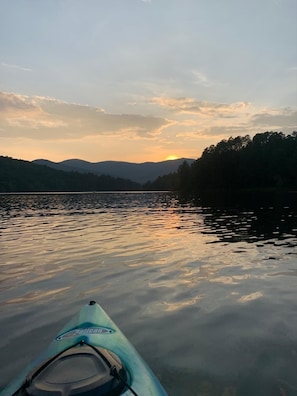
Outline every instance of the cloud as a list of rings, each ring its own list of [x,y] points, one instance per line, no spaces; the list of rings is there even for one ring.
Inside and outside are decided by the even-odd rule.
[[[217,84],[215,81],[213,81],[207,77],[204,73],[198,70],[192,70],[192,74],[194,77],[194,84],[200,85],[204,87],[211,87]]]
[[[10,110],[20,110],[24,111],[29,110],[33,108],[31,103],[23,99],[26,98],[12,93],[8,93],[0,92],[0,114]]]
[[[111,114],[101,108],[67,102],[47,97],[22,95],[13,93],[0,92],[0,135],[2,151],[5,155],[11,155],[13,151],[18,157],[22,158],[23,153],[32,151],[31,158],[37,158],[44,153],[50,158],[73,157],[92,158],[96,161],[100,153],[105,158],[125,158],[126,160],[134,158],[149,160],[159,153],[159,160],[163,150],[167,157],[169,148],[171,152],[183,152],[182,156],[198,157],[205,147],[231,136],[253,135],[257,133],[272,130],[290,133],[296,128],[297,111],[290,108],[276,109],[262,108],[246,102],[222,103],[203,101],[188,97],[155,96],[148,101],[155,107],[156,114],[163,114],[159,117],[137,114]],[[49,156],[50,148],[53,154]]]
[[[185,98],[159,97],[155,97],[151,99],[151,103],[164,107],[172,111],[180,113],[185,113],[209,117],[236,117],[236,115],[241,114],[248,111],[249,107],[249,103],[245,102],[229,103],[231,104],[221,103],[217,103],[205,101],[199,101],[193,98]]]
[[[50,98],[36,96],[32,97],[10,93],[0,92],[0,137],[24,137],[38,139],[74,139],[86,136],[115,135],[127,134],[132,138],[152,138],[161,133],[162,129],[168,127],[172,121],[159,117],[146,116],[131,114],[109,114],[98,108],[65,102]]]
[[[288,70],[290,72],[297,72],[297,66],[291,66],[293,67],[289,67]]]
[[[280,129],[284,129],[297,130],[297,111],[289,108],[286,108],[282,110],[276,110],[266,111],[256,114],[252,117],[252,121],[253,125],[258,126],[268,127]]]
[[[180,126],[184,127],[183,131],[179,132],[178,136],[186,136],[187,138],[196,136],[205,137],[207,136],[221,138],[238,135],[254,134],[268,130],[282,131],[286,133],[289,133],[297,129],[297,113],[296,109],[286,108],[273,109],[257,107],[250,103],[242,101],[231,103],[220,103],[204,101],[200,101],[194,98],[184,97],[177,98],[161,96],[163,97],[152,97],[151,103],[169,111],[172,115],[172,117],[178,120]]]
[[[8,64],[4,62],[2,62],[1,65],[3,67],[11,69],[14,69],[27,72],[32,72],[32,69],[28,68],[13,64]]]
[[[1,129],[0,134],[1,137],[8,135],[9,137],[13,136],[23,137],[23,131],[25,131],[29,128],[35,130],[42,127],[47,128],[54,128],[67,125],[60,119],[55,117],[51,117],[42,107],[40,103],[43,99],[39,97],[35,97],[35,98],[17,94],[0,92],[0,116],[1,114],[0,125]]]
[[[245,126],[225,126],[221,125],[223,126],[211,126],[197,131],[197,134],[202,137],[208,137],[212,136],[217,138],[221,138],[221,139],[232,136],[244,136],[251,133],[251,129],[249,127]]]

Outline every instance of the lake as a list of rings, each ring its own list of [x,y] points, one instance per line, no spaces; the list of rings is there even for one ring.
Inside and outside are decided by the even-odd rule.
[[[0,389],[45,348],[60,329],[84,304],[93,299],[100,303],[148,363],[170,395],[209,396],[297,396],[297,194],[259,194],[204,197],[188,200],[167,192],[120,192],[116,193],[47,194],[1,194],[0,200]]]

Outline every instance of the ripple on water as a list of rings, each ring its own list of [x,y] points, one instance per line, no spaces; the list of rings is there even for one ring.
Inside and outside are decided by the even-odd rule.
[[[296,338],[296,299],[297,211],[294,205],[266,205],[250,208],[246,206],[218,207],[209,203],[204,205],[181,204],[173,194],[119,194],[66,194],[1,196],[0,205],[1,226],[0,233],[0,364],[1,368],[0,388],[24,365],[38,353],[83,303],[93,298],[102,304],[159,376],[171,395],[189,395],[206,394],[210,396],[283,395],[292,395],[297,387],[295,369],[297,365]]]

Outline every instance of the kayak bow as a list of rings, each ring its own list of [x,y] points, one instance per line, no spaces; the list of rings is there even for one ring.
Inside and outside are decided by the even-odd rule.
[[[13,381],[0,393],[1,396],[88,396],[116,396],[120,395],[163,396],[167,394],[156,377],[135,349],[102,308],[94,301],[90,301],[90,303],[84,306],[79,312],[58,334],[43,354],[32,363]]]

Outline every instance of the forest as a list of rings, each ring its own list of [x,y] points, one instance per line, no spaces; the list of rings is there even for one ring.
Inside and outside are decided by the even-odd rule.
[[[197,193],[208,190],[271,189],[297,189],[297,131],[290,134],[285,135],[281,132],[270,132],[258,133],[252,139],[249,135],[233,137],[221,141],[216,145],[212,145],[204,150],[202,156],[190,165],[185,162],[180,166],[177,173],[164,176],[144,186],[148,189],[162,189],[177,190],[187,193]]]
[[[290,134],[285,134],[281,132],[270,132],[258,133],[252,139],[249,135],[243,136],[231,137],[205,149],[200,157],[190,165],[186,161],[179,167],[177,172],[160,177],[153,181],[141,185],[133,181],[104,175],[99,176],[91,173],[83,174],[76,172],[67,172],[53,169],[43,165],[37,165],[27,161],[13,159],[8,157],[0,157],[0,192],[85,191],[140,190],[162,190],[179,191],[183,193],[200,194],[198,192],[216,190],[297,189],[297,131]]]
[[[81,191],[135,190],[140,189],[140,184],[131,181],[119,178],[114,178],[110,176],[104,175],[99,176],[91,173],[83,174],[76,172],[67,172],[53,169],[46,166],[33,164],[28,161],[18,160],[7,157],[0,156],[0,192],[37,192],[70,191],[74,192]]]

